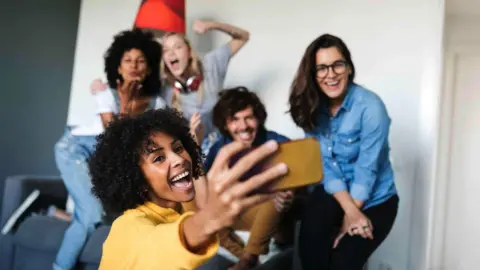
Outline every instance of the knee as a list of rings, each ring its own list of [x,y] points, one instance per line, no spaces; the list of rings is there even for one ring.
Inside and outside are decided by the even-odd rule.
[[[82,212],[84,213],[78,214],[77,212],[76,216],[78,217],[78,222],[84,227],[87,232],[90,232],[94,230],[97,224],[101,222],[102,215],[101,211],[94,210],[92,209],[93,210]]]

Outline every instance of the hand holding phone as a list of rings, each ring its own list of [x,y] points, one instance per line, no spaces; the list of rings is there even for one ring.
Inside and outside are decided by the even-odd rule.
[[[320,147],[320,143],[315,138],[304,138],[306,139],[293,140],[279,144],[279,150],[256,165],[243,176],[241,180],[246,180],[253,175],[258,174],[279,163],[285,163],[289,169],[287,174],[280,177],[269,184],[261,188],[260,192],[268,192],[293,189],[319,183],[321,182],[323,175],[323,168]],[[233,159],[231,163],[235,163],[237,159],[246,154],[246,152],[241,152],[238,157]],[[248,152],[254,150],[249,148]]]

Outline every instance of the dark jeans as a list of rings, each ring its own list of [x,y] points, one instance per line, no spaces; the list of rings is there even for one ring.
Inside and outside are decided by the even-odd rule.
[[[373,226],[373,240],[365,239],[360,236],[349,236],[347,233],[340,242],[336,249],[333,249],[333,244],[342,223],[344,215],[344,211],[334,197],[326,192],[322,185],[316,188],[309,197],[306,202],[300,230],[299,241],[299,249],[301,262],[303,270],[361,270],[363,266],[374,251],[384,240],[389,233],[394,223],[397,213],[399,199],[397,195],[390,198],[385,202],[362,211],[371,221]]]

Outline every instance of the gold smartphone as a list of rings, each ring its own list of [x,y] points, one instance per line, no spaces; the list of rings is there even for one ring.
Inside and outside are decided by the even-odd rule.
[[[280,177],[269,184],[261,188],[258,192],[269,192],[290,189],[294,189],[314,184],[320,183],[323,176],[323,168],[320,147],[320,143],[314,138],[306,138],[304,139],[294,140],[282,143],[279,144],[279,150],[264,160],[253,167],[245,176],[244,180],[252,175],[257,174],[277,164],[282,162],[286,164],[288,168],[288,173],[285,175]]]

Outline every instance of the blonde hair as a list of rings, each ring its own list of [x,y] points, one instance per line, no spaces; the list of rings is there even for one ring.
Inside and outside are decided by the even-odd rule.
[[[190,52],[190,63],[187,69],[192,73],[197,76],[199,75],[203,77],[199,87],[197,91],[198,95],[198,101],[200,104],[203,100],[204,88],[203,72],[203,68],[201,60],[197,53],[193,49],[189,40],[182,34],[174,32],[168,32],[163,35],[162,40],[162,46],[164,43],[166,38],[173,36],[178,36],[183,39],[188,48]],[[176,79],[167,66],[162,56],[162,59],[160,65],[160,76],[163,81],[168,83],[173,86]],[[181,112],[183,111],[181,104],[180,95],[179,91],[174,90],[172,97],[172,107],[177,110]]]

